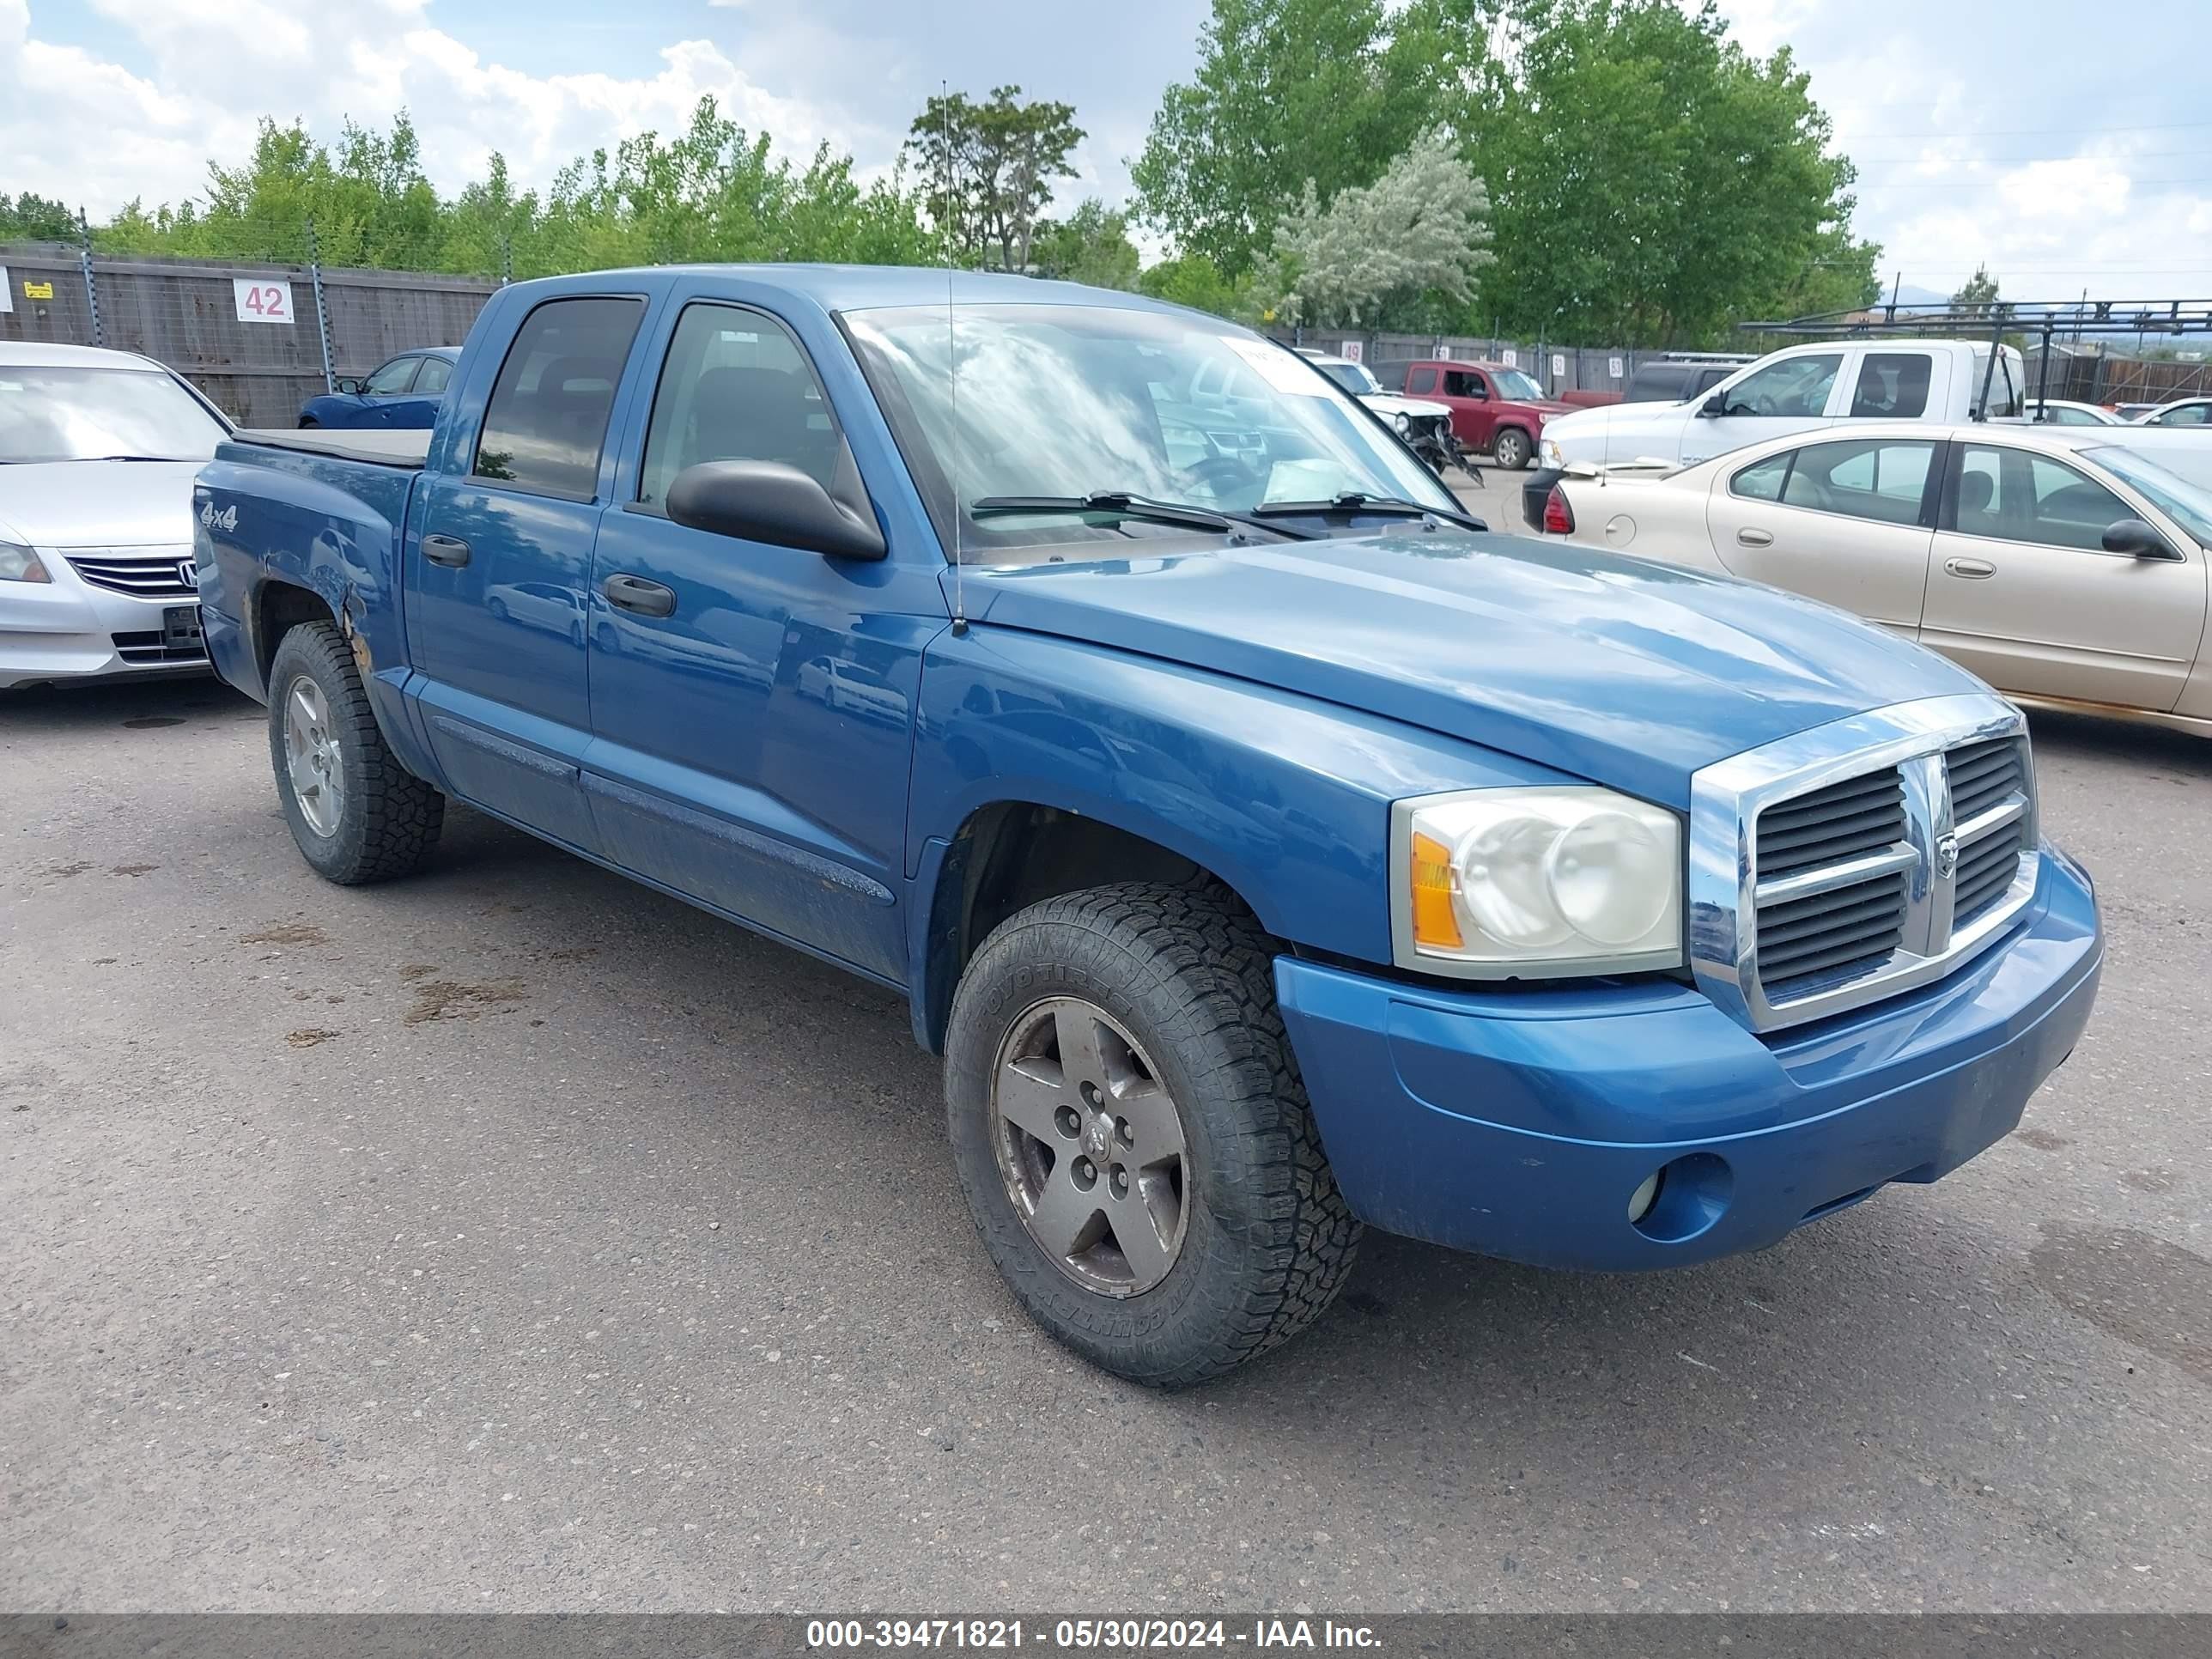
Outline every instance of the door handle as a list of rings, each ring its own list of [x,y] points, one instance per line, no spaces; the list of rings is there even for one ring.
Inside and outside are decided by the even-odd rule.
[[[1996,574],[1996,567],[1990,562],[1982,559],[1965,556],[1951,556],[1945,561],[1944,568],[1948,573],[1954,576],[1968,579],[1985,579]]]
[[[1774,540],[1771,532],[1753,527],[1747,527],[1738,530],[1735,539],[1742,545],[1753,547],[1769,547]]]
[[[672,615],[676,608],[677,596],[672,589],[622,572],[608,577],[601,588],[609,603],[618,609],[647,617],[665,617]]]
[[[465,540],[441,534],[430,534],[423,536],[421,545],[424,556],[430,562],[450,568],[467,566],[471,557],[471,548]]]

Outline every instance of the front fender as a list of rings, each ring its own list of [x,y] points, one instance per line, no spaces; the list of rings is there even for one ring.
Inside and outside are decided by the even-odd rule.
[[[1036,803],[1093,817],[1184,855],[1230,884],[1277,938],[1377,964],[1391,961],[1387,830],[1392,800],[1451,788],[1568,781],[1553,770],[1414,727],[1227,676],[1050,635],[977,625],[932,644],[922,676],[908,845],[915,890],[908,952],[916,997],[927,999],[927,942],[935,858],[975,812],[1000,802]]]

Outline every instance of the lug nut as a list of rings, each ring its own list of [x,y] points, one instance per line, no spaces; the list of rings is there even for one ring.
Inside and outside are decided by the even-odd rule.
[[[1081,1121],[1079,1115],[1072,1108],[1063,1107],[1055,1114],[1055,1122],[1060,1133],[1071,1139],[1078,1138],[1080,1134]]]
[[[1115,1197],[1126,1197],[1130,1185],[1127,1170],[1118,1164],[1113,1166],[1110,1174],[1110,1186]]]
[[[1079,1158],[1074,1164],[1072,1173],[1076,1184],[1085,1191],[1096,1184],[1097,1172],[1095,1166],[1088,1158]]]
[[[1115,1127],[1115,1138],[1122,1146],[1133,1146],[1133,1127],[1127,1119],[1116,1117]]]

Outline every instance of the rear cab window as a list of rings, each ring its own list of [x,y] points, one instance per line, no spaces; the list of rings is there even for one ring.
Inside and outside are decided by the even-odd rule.
[[[579,501],[594,495],[617,389],[646,307],[642,298],[586,296],[544,301],[526,317],[499,372],[478,437],[472,476],[532,493]]]

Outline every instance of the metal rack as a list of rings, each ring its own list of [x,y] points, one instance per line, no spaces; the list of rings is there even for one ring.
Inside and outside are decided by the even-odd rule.
[[[2001,343],[2005,334],[2040,335],[2042,347],[2036,398],[2040,404],[2047,392],[2052,341],[2060,336],[2135,334],[2185,335],[2212,333],[2212,299],[2146,301],[1994,301],[1985,304],[1889,304],[1775,321],[1741,322],[1736,325],[1747,333],[1807,338],[1848,337],[1904,333],[1968,336],[1987,332],[1992,344],[1976,418],[1985,418]]]

